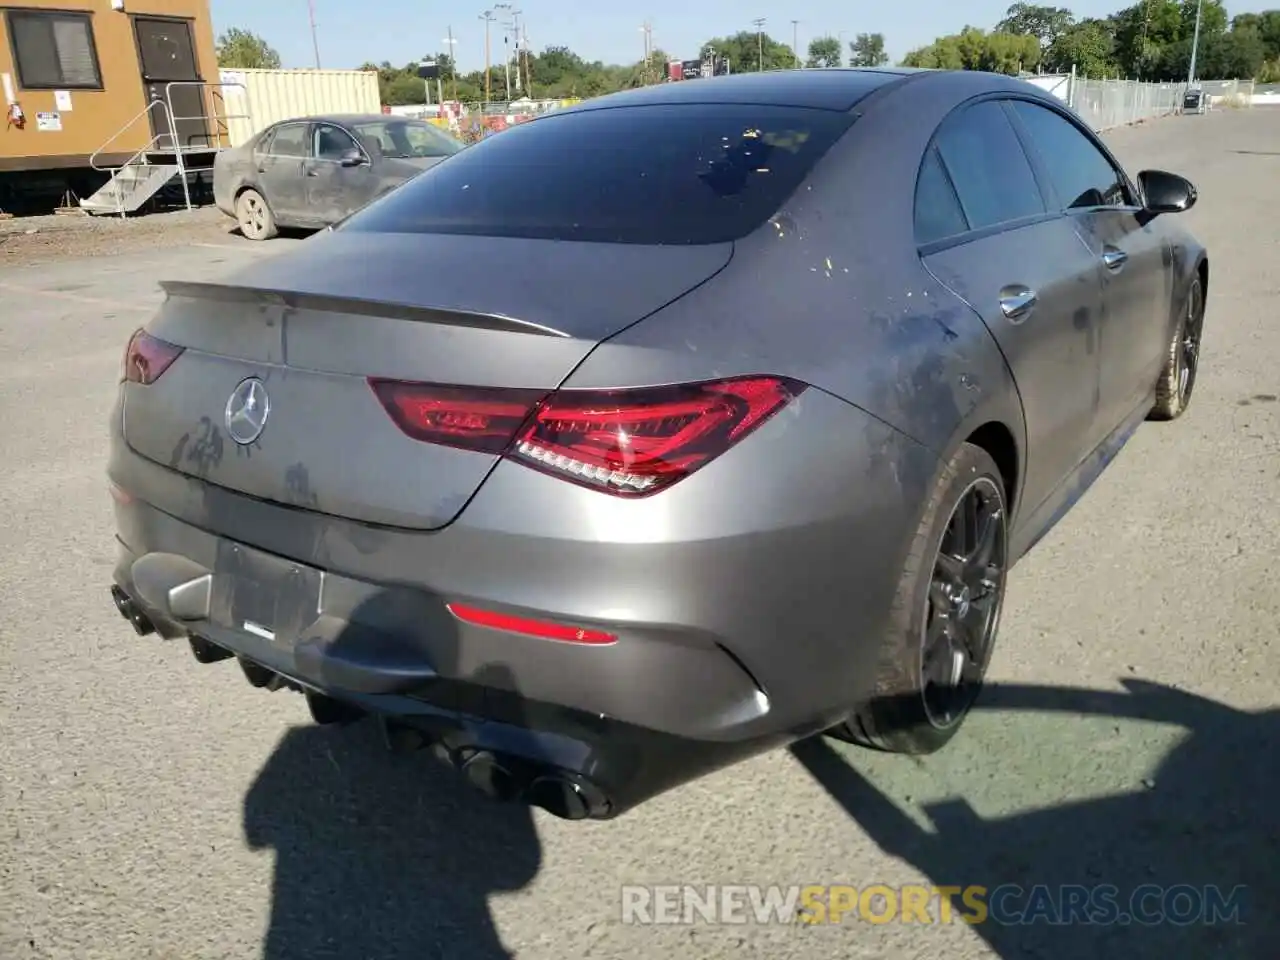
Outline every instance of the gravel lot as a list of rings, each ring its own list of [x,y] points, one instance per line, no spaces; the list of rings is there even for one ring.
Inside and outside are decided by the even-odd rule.
[[[13,237],[0,223],[0,517],[0,959],[112,960],[446,958],[642,958],[754,956],[764,960],[854,960],[858,958],[1274,958],[1280,938],[1278,670],[1280,499],[1280,272],[1280,112],[1262,109],[1169,119],[1107,136],[1131,169],[1154,166],[1186,173],[1200,186],[1200,203],[1186,218],[1211,249],[1212,273],[1204,364],[1191,413],[1177,424],[1144,426],[1105,476],[1016,573],[986,705],[945,753],[917,762],[819,743],[758,758],[660,798],[611,824],[573,824],[481,801],[422,757],[386,757],[366,726],[337,731],[310,726],[301,697],[251,690],[233,666],[199,667],[184,647],[135,637],[109,605],[112,529],[104,480],[105,420],[125,338],[157,303],[156,279],[208,277],[297,241],[251,244],[228,235],[229,221],[206,213]],[[668,884],[1113,884],[1125,900],[1139,884],[1249,886],[1240,925],[781,924],[632,926],[620,922],[621,883]]]
[[[233,220],[211,206],[197,209],[161,213],[134,219],[114,217],[96,217],[81,213],[15,218],[0,221],[0,268],[80,258],[140,252],[199,242],[225,242],[229,239],[242,240]]]

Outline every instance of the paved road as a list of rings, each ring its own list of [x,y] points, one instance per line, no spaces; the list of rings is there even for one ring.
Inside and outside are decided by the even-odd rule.
[[[1146,425],[1073,513],[1016,572],[988,705],[947,752],[920,763],[836,747],[770,754],[658,799],[613,824],[575,825],[479,802],[425,760],[383,756],[370,730],[309,727],[301,697],[252,691],[232,666],[198,667],[183,647],[134,638],[107,602],[112,532],[103,475],[105,420],[124,339],[155,302],[156,277],[206,277],[265,250],[242,242],[0,271],[0,955],[85,960],[459,958],[594,958],[726,957],[735,952],[772,960],[936,957],[1273,957],[1277,897],[1280,588],[1275,545],[1280,539],[1280,269],[1280,110],[1175,118],[1108,137],[1127,164],[1183,170],[1201,186],[1201,203],[1187,217],[1213,251],[1206,362],[1191,413],[1177,425]],[[1076,884],[1138,884],[1251,885],[1245,927],[924,925],[914,924],[632,926],[620,923],[620,884]]]

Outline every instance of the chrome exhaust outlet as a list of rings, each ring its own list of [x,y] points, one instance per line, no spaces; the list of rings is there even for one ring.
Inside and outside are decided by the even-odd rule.
[[[139,636],[146,636],[156,632],[156,628],[148,618],[121,587],[113,584],[111,591],[113,601],[120,615],[129,622]]]
[[[585,782],[581,783],[560,774],[547,774],[534,780],[525,791],[524,798],[530,804],[544,810],[561,819],[574,821],[591,818],[601,818],[607,815],[611,806],[609,800],[593,786]]]

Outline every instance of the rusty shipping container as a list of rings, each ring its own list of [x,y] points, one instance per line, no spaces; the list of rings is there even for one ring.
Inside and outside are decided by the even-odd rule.
[[[371,71],[320,69],[225,69],[220,71],[228,137],[232,146],[239,146],[270,124],[295,117],[320,114],[353,113],[378,114],[381,110],[378,75]]]

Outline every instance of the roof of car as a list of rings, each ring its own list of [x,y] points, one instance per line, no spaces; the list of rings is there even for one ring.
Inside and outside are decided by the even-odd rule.
[[[696,103],[733,103],[848,110],[869,94],[880,88],[918,72],[907,68],[824,68],[761,72],[746,72],[732,75],[657,84],[586,101],[572,109],[580,110],[629,105]]]
[[[648,86],[589,100],[560,113],[628,106],[680,104],[747,104],[849,111],[873,92],[914,79],[927,80],[930,84],[942,88],[950,82],[972,93],[998,90],[1032,94],[1043,93],[1035,85],[1001,74],[981,72],[898,67],[875,68],[818,68],[744,73]]]
[[[314,122],[331,123],[339,125],[349,125],[357,123],[379,122],[393,120],[411,120],[417,118],[403,117],[379,113],[365,114],[343,113],[328,114],[293,117],[280,123],[299,123]]]

